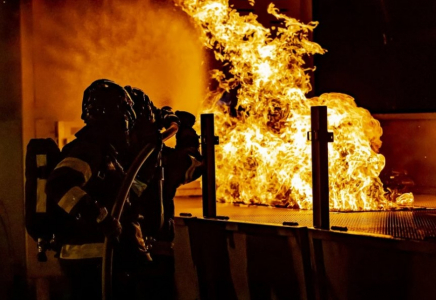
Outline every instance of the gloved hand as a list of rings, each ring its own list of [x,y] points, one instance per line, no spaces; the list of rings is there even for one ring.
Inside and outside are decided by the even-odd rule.
[[[161,130],[161,128],[166,128],[166,129],[170,127],[171,123],[176,123],[180,125],[180,121],[178,116],[173,112],[171,107],[167,106],[165,106],[161,108],[163,109],[158,110],[157,118],[156,122],[157,121]]]
[[[199,137],[196,132],[193,128],[196,119],[194,115],[188,112],[182,111],[176,111],[175,113],[180,120],[181,124],[178,131],[176,135],[176,149],[184,148],[188,148],[192,147],[196,149],[199,148]]]
[[[115,218],[109,215],[107,215],[99,224],[105,236],[110,239],[116,239],[121,235],[122,229],[121,223]]]

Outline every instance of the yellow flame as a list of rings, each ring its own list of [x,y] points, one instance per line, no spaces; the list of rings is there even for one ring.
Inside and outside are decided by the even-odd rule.
[[[387,199],[379,175],[385,164],[385,159],[378,151],[381,145],[382,130],[378,121],[374,119],[366,109],[357,107],[353,98],[344,94],[330,93],[309,99],[304,95],[311,90],[310,79],[304,66],[304,58],[309,55],[325,53],[320,45],[309,40],[308,35],[317,25],[316,21],[305,24],[279,13],[272,3],[267,10],[284,25],[270,30],[261,25],[254,14],[243,16],[229,6],[227,0],[182,0],[179,5],[189,14],[201,30],[201,38],[205,46],[214,50],[216,59],[225,63],[229,69],[229,74],[213,69],[212,76],[218,83],[218,88],[210,92],[203,104],[203,112],[211,112],[215,114],[216,133],[221,139],[216,151],[217,175],[217,197],[220,201],[259,204],[310,209],[312,205],[312,191],[311,148],[306,135],[310,128],[310,106],[328,106],[329,131],[334,132],[334,143],[329,144],[330,210],[363,210],[386,209],[396,205]],[[237,92],[237,105],[233,109],[222,97],[224,92]]]

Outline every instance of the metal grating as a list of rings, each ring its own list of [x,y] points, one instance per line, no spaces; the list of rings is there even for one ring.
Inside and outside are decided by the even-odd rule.
[[[420,240],[432,240],[436,241],[436,209],[429,209],[417,208],[412,210],[365,212],[330,212],[330,226],[336,226],[343,229],[346,228],[348,232],[390,236],[401,239]],[[245,206],[221,203],[217,203],[217,215],[226,216],[233,221],[281,225],[285,222],[297,222],[299,226],[313,227],[312,215],[312,211],[308,211],[260,206]],[[202,217],[201,199],[179,200],[176,199],[176,215],[182,212],[188,212],[195,216]]]

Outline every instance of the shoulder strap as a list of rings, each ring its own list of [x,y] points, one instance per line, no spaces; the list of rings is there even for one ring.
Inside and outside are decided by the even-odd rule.
[[[45,192],[45,186],[47,178],[59,161],[60,157],[60,151],[55,141],[49,138],[47,139],[31,139],[27,146],[25,165],[25,175],[26,179],[25,188],[25,214],[26,228],[30,236],[35,240],[43,237],[50,236],[51,232],[49,221],[49,217],[47,213],[47,200]]]

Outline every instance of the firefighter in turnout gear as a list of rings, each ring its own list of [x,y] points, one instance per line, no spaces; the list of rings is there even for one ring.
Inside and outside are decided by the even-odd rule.
[[[61,265],[71,284],[71,299],[101,299],[101,266],[105,236],[115,239],[119,237],[121,233],[122,225],[109,214],[124,176],[124,172],[121,159],[129,148],[129,132],[132,128],[136,118],[131,97],[123,87],[108,79],[101,79],[93,82],[84,92],[81,117],[86,124],[76,135],[76,139],[62,149],[61,160],[50,175],[47,181],[46,190],[47,197],[56,217],[58,242],[60,242],[59,255]],[[125,230],[136,235],[138,251],[146,252],[144,241],[140,233],[135,230]]]
[[[172,112],[171,107],[156,108],[145,93],[140,89],[127,86],[125,88],[133,99],[138,119],[131,133],[132,143],[131,148],[134,154],[147,143],[159,140],[160,129],[167,128],[173,123],[177,123],[180,127],[176,135],[176,148],[171,148],[162,144],[160,151],[155,153],[154,158],[141,168],[133,186],[136,208],[143,217],[141,223],[142,231],[146,240],[147,248],[151,255],[151,261],[139,270],[137,287],[139,288],[138,295],[141,299],[176,299],[176,294],[174,280],[174,260],[173,251],[174,229],[174,199],[176,191],[179,186],[190,182],[200,177],[203,170],[202,159],[199,150],[199,137],[193,128],[195,121],[195,116],[187,112],[180,111]]]

